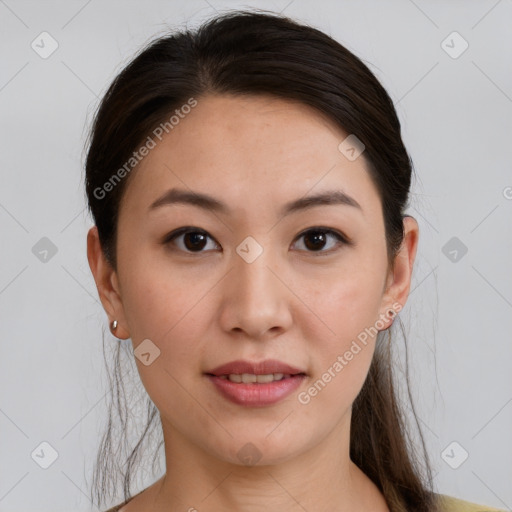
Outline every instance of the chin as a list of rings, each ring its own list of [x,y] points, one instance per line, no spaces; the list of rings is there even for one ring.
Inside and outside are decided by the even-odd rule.
[[[237,434],[232,437],[227,436],[221,441],[207,447],[208,451],[216,458],[230,464],[249,467],[256,466],[270,466],[285,463],[309,448],[308,444],[314,444],[305,439],[301,439],[288,430],[284,430],[278,436],[276,428],[282,419],[274,423],[273,428],[256,428],[244,430],[244,435]],[[233,432],[227,424],[226,426],[227,431]]]

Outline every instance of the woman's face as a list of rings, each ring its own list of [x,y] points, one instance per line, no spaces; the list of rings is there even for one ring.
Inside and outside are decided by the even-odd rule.
[[[349,432],[350,408],[366,377],[373,354],[376,330],[390,326],[389,308],[399,310],[408,290],[411,260],[405,258],[398,273],[389,272],[381,202],[362,155],[356,159],[350,150],[342,153],[338,147],[348,135],[308,106],[269,97],[216,95],[197,98],[198,104],[160,140],[132,173],[120,207],[117,246],[118,267],[111,281],[120,298],[111,316],[119,321],[119,331],[132,339],[141,380],[160,413],[165,435],[222,460],[235,463],[273,464],[302,454],[329,438]],[[239,359],[255,363],[270,359],[289,365],[304,374],[276,383],[231,383],[229,379],[209,376],[216,367]],[[172,201],[171,189],[197,198],[205,194],[223,206],[218,208],[201,201]],[[305,199],[322,194],[332,194],[335,199],[329,204]],[[260,368],[261,373],[287,373],[276,368]],[[169,235],[185,226],[190,230],[171,239]],[[297,208],[286,208],[298,200]]]

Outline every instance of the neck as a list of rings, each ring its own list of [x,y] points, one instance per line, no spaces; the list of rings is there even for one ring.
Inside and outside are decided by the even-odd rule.
[[[246,512],[254,512],[264,510],[370,510],[377,512],[388,512],[384,500],[377,488],[350,459],[349,452],[350,428],[350,415],[319,442],[300,454],[272,464],[247,466],[219,459],[192,443],[162,419],[166,457],[166,473],[158,483],[152,507],[153,511],[199,511],[218,512],[228,510],[242,510]]]

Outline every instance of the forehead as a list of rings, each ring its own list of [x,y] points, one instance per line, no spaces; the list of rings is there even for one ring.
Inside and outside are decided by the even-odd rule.
[[[192,137],[196,146],[209,150],[209,155],[220,161],[232,162],[242,161],[244,168],[248,171],[258,167],[258,172],[265,171],[258,164],[272,159],[277,163],[287,160],[295,162],[305,155],[312,157],[323,151],[329,150],[335,155],[338,141],[345,136],[344,132],[319,112],[312,108],[299,102],[266,96],[246,96],[217,95],[200,98],[197,106],[183,122],[173,145],[178,146],[185,139],[189,142]],[[188,158],[202,158],[202,154],[191,152]],[[319,149],[313,152],[315,145]]]
[[[353,196],[359,196],[358,203],[370,203],[379,197],[366,169],[365,160],[361,157],[351,162],[339,151],[338,146],[349,135],[328,118],[309,106],[294,101],[265,96],[210,95],[197,98],[197,105],[176,124],[161,140],[155,139],[156,145],[134,170],[122,202],[137,208],[147,207],[166,190],[176,186],[223,197],[236,209],[255,208],[263,201],[280,204],[304,195],[309,191],[316,192],[336,187]]]

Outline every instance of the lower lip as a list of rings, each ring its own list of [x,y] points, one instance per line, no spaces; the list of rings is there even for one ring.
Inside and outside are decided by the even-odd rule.
[[[277,381],[266,383],[235,383],[221,377],[210,375],[206,375],[223,397],[239,405],[254,407],[262,407],[276,403],[293,393],[301,384],[305,377],[304,375],[297,375]]]

